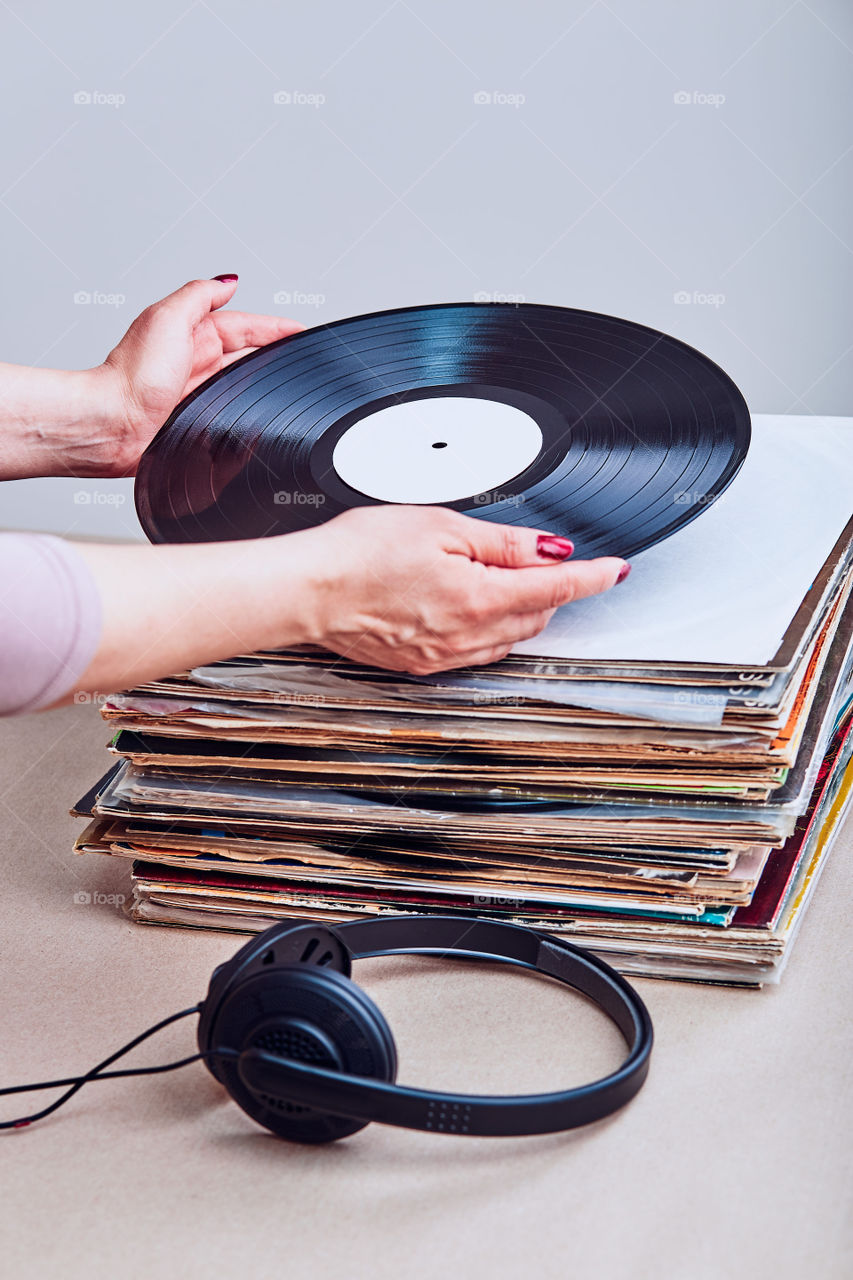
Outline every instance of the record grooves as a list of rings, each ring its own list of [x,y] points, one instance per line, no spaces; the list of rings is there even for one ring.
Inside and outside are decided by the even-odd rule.
[[[375,313],[318,326],[250,353],[201,385],[177,407],[140,460],[135,499],[143,529],[154,542],[212,541],[274,535],[316,525],[351,507],[385,501],[438,503],[484,519],[545,529],[574,539],[577,558],[606,553],[628,557],[675,532],[715,500],[737,474],[750,442],[748,407],[731,379],[709,359],[677,339],[618,318],[551,306],[462,303]]]

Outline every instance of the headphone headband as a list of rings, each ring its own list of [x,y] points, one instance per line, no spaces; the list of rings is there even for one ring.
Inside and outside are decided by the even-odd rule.
[[[316,943],[309,962],[349,973],[349,955],[356,959],[395,954],[434,954],[505,962],[550,976],[589,997],[618,1027],[628,1046],[628,1056],[618,1070],[585,1086],[544,1094],[494,1097],[436,1092],[399,1086],[387,1080],[342,1072],[327,1064],[304,1062],[256,1044],[242,1048],[235,1067],[240,1081],[249,1093],[286,1107],[306,1107],[363,1124],[372,1121],[421,1130],[487,1136],[516,1136],[560,1131],[597,1120],[620,1108],[638,1092],[647,1075],[653,1038],[651,1021],[642,999],[622,976],[600,959],[552,935],[503,922],[456,916],[396,916],[354,921],[328,928],[306,920],[275,927],[251,941],[214,975],[199,1030],[202,1047],[216,1055],[216,1016],[236,983],[257,979],[265,962],[270,974],[282,963],[272,948],[279,938],[285,945],[287,969],[294,966],[294,938],[301,957],[307,937],[314,933],[330,943],[320,957]],[[233,1068],[234,1049],[227,1050]]]

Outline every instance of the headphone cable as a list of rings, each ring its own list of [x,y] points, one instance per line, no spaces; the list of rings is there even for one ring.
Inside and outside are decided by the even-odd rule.
[[[200,1012],[201,1004],[196,1005],[169,1016],[149,1028],[127,1043],[85,1074],[56,1080],[11,1087],[0,1088],[0,1096],[30,1091],[71,1086],[58,1099],[40,1111],[11,1121],[0,1122],[0,1129],[14,1129],[23,1128],[49,1115],[63,1105],[85,1084],[95,1080],[111,1079],[160,1073],[173,1070],[214,1055],[200,1052],[171,1063],[133,1069],[104,1070],[148,1038],[176,1021]]]

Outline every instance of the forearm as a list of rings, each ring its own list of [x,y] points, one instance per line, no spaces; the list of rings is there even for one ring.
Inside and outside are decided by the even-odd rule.
[[[217,544],[114,546],[69,543],[44,535],[0,534],[0,602],[7,614],[6,652],[0,652],[0,712],[32,710],[70,700],[76,691],[109,693],[238,654],[310,643],[377,668],[422,674],[494,662],[506,656],[516,642],[538,634],[558,607],[608,589],[624,580],[629,566],[617,557],[570,563],[571,543],[541,530],[496,525],[438,507],[383,505],[354,508],[309,529],[281,536]]]
[[[281,537],[229,543],[179,546],[117,546],[77,544],[96,581],[101,597],[104,624],[97,652],[76,686],[88,692],[111,692],[243,652],[319,641],[318,604],[324,589],[323,567],[310,531]]]
[[[0,363],[0,479],[14,479],[38,476],[99,476],[122,474],[123,409],[118,395],[119,381],[101,367],[79,371],[48,370]]]

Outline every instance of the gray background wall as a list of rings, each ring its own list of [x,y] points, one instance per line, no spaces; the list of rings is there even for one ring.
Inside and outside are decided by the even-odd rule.
[[[757,412],[850,413],[852,270],[849,212],[853,151],[853,8],[843,0],[716,0],[709,2],[605,0],[521,5],[503,0],[336,0],[315,5],[203,0],[188,4],[31,3],[2,5],[4,159],[0,214],[4,242],[0,356],[50,368],[98,364],[140,309],[192,276],[239,271],[236,306],[315,322],[379,308],[487,295],[563,304],[619,314],[671,332],[705,350],[732,374]],[[139,536],[128,483],[46,480],[0,488],[0,525],[109,536]]]

